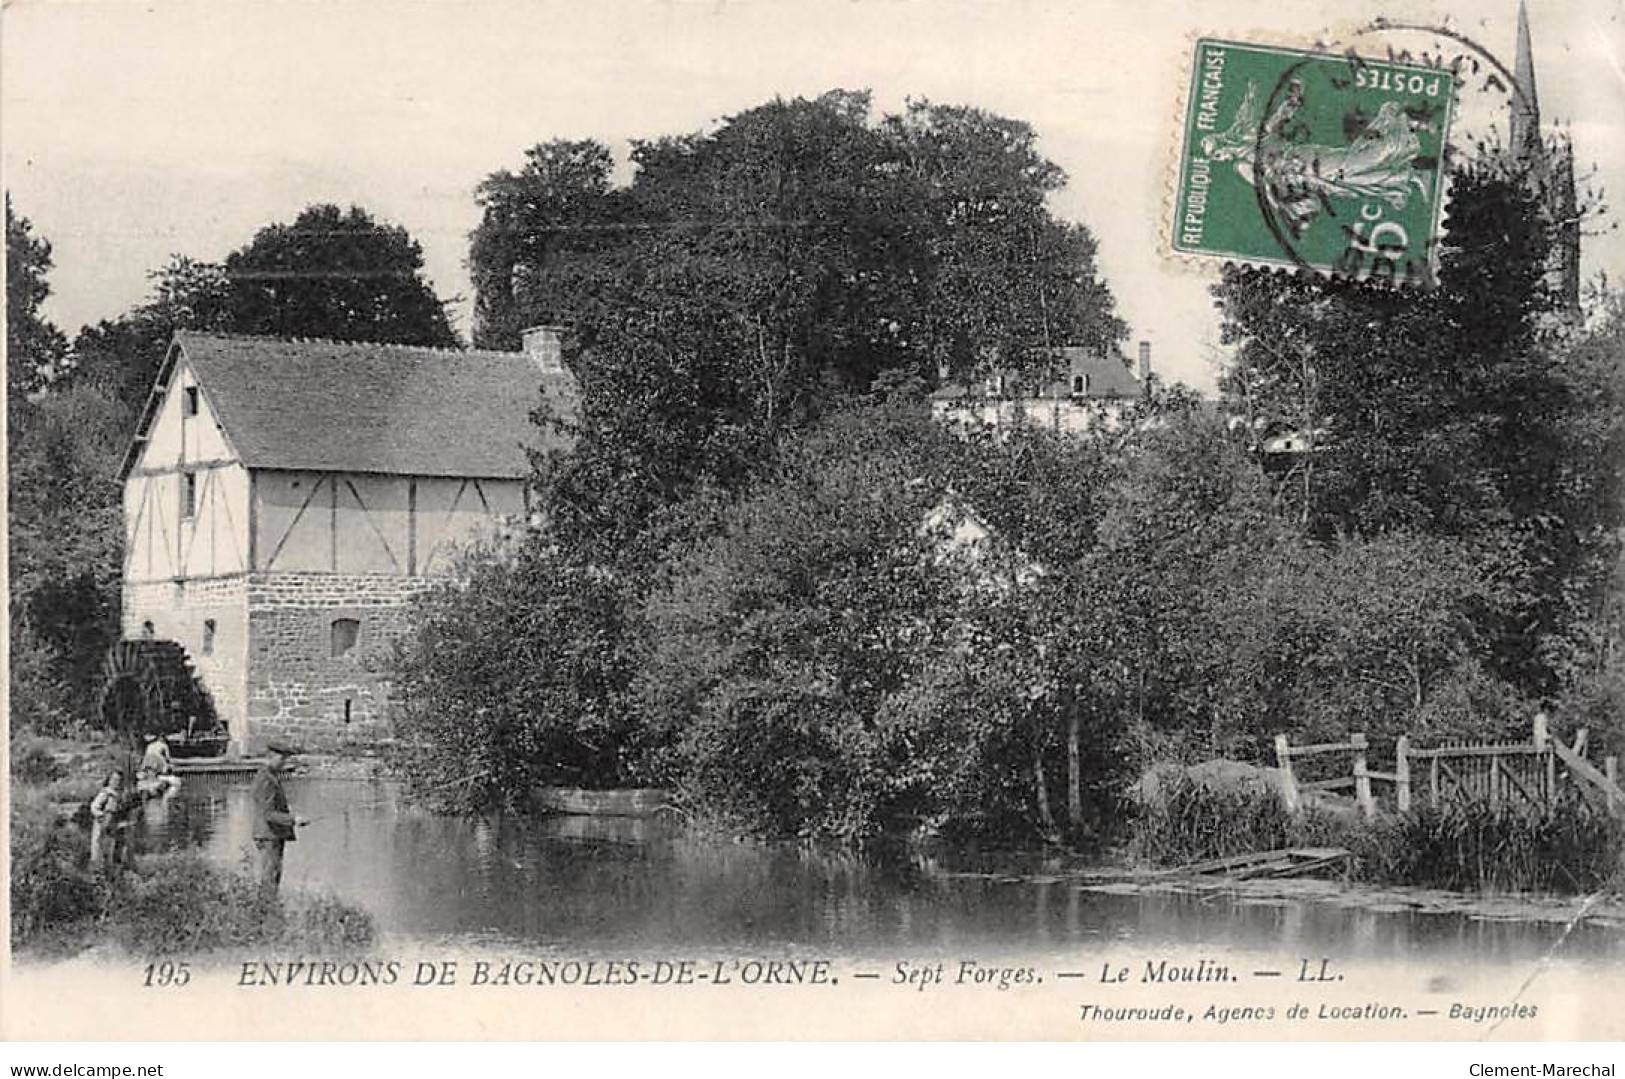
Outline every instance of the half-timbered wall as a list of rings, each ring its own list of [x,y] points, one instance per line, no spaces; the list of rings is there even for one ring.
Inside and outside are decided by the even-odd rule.
[[[125,579],[134,582],[217,577],[243,573],[248,567],[249,533],[249,474],[238,461],[203,392],[184,363],[177,363],[166,395],[153,423],[146,446],[128,475],[125,486]]]
[[[255,471],[253,484],[254,568],[268,572],[366,574],[401,576],[435,576],[449,572],[456,548],[498,527],[502,520],[524,514],[524,485],[520,480],[452,477],[411,477],[323,472]]]

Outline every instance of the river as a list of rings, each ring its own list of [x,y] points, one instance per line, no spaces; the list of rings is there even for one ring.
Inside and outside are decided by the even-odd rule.
[[[296,813],[313,821],[288,848],[283,889],[329,892],[371,911],[384,938],[450,946],[520,947],[542,954],[578,953],[585,949],[646,954],[690,952],[868,956],[1050,953],[1094,949],[1113,940],[1143,951],[1163,947],[1312,955],[1324,952],[1445,964],[1464,959],[1520,965],[1548,954],[1563,933],[1563,925],[1355,906],[1301,899],[1207,894],[1112,894],[1084,888],[1037,857],[877,857],[692,838],[671,822],[604,818],[445,817],[405,804],[392,782],[294,777],[286,785]],[[199,848],[219,864],[247,866],[251,821],[247,779],[192,775],[179,795],[148,806],[138,842],[145,850]],[[1582,923],[1562,944],[1565,961],[1619,966],[1625,959],[1625,931]]]

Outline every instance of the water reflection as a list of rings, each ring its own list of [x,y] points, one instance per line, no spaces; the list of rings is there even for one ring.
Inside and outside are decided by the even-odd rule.
[[[1103,941],[1126,941],[1145,948],[1176,944],[1183,953],[1254,948],[1293,954],[1525,961],[1543,956],[1562,931],[1559,926],[1479,921],[1460,916],[1351,909],[1311,901],[1247,902],[1221,896],[1115,895],[1086,891],[1054,875],[1055,865],[1039,857],[857,855],[693,839],[663,821],[598,818],[439,818],[403,804],[394,784],[294,778],[287,785],[296,813],[313,820],[288,851],[283,887],[333,892],[369,909],[386,933],[421,940],[517,944],[538,952],[602,949],[653,954],[713,951],[862,956],[1064,953],[1071,944],[1092,955]],[[196,776],[176,797],[148,805],[139,843],[147,850],[197,848],[224,864],[240,864],[252,844],[247,780]],[[1615,964],[1625,958],[1625,934],[1583,925],[1565,945],[1564,955]]]

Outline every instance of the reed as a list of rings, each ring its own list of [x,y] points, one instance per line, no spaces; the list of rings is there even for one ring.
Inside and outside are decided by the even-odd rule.
[[[1351,879],[1371,883],[1407,885],[1476,893],[1503,892],[1582,894],[1625,887],[1625,824],[1576,800],[1543,807],[1475,801],[1423,808],[1369,822],[1355,815],[1312,805],[1295,814],[1287,812],[1275,792],[1256,788],[1221,788],[1184,778],[1171,781],[1155,803],[1144,807],[1134,824],[1130,850],[1137,860],[1163,866],[1180,866],[1218,858],[1286,847],[1343,847],[1352,853]]]
[[[1276,791],[1251,787],[1224,787],[1179,776],[1166,782],[1155,801],[1143,807],[1132,828],[1130,850],[1136,860],[1164,866],[1177,866],[1253,852],[1296,846],[1347,845],[1357,828],[1333,813],[1312,805],[1295,814],[1286,809]]]
[[[1365,874],[1380,881],[1471,892],[1532,892],[1584,894],[1619,886],[1625,861],[1625,829],[1620,822],[1581,803],[1563,803],[1540,807],[1472,801],[1420,809],[1376,826],[1373,863]]]

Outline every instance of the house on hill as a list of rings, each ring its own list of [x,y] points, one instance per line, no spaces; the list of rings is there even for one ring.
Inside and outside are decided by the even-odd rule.
[[[122,601],[124,636],[173,640],[185,647],[238,751],[256,751],[267,738],[287,737],[318,748],[384,734],[386,684],[373,663],[402,630],[404,608],[420,590],[452,571],[456,547],[528,514],[528,447],[542,448],[558,436],[539,429],[530,420],[544,390],[557,413],[574,412],[577,385],[563,366],[557,328],[528,330],[522,352],[507,353],[181,332],[173,340],[122,466],[126,535]]]
[[[1064,433],[1081,433],[1098,425],[1117,426],[1126,407],[1146,395],[1150,386],[1150,343],[1142,341],[1139,346],[1138,378],[1115,353],[1070,346],[1056,349],[1054,371],[1043,375],[995,371],[979,382],[959,383],[945,381],[931,395],[932,415],[940,421],[969,428],[986,427],[1001,430],[1022,422]]]

